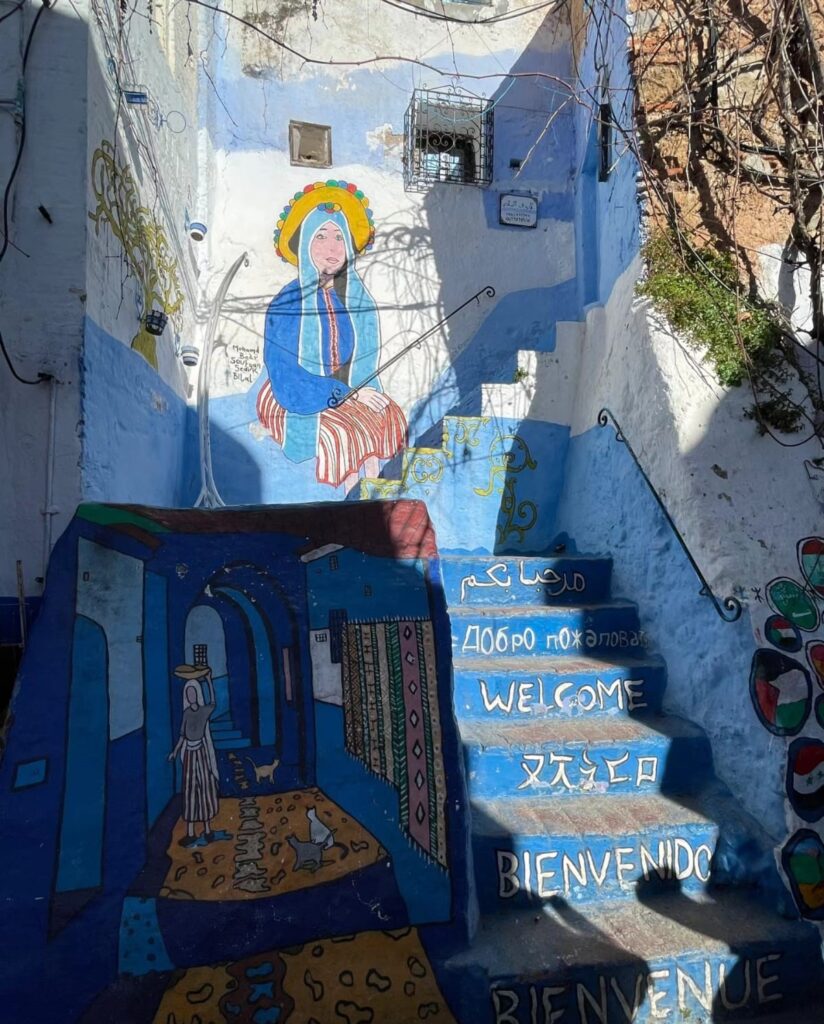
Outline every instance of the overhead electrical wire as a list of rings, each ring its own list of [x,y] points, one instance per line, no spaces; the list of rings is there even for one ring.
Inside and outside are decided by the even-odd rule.
[[[410,6],[402,0],[380,0],[384,4],[414,15],[441,22],[447,22],[459,25],[468,25],[472,26],[497,23],[526,16],[538,10],[559,5],[559,0],[545,0],[517,10],[490,16],[486,18],[474,19],[457,18],[446,14]]]

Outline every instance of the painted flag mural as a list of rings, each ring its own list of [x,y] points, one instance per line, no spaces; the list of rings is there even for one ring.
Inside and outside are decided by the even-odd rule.
[[[824,538],[810,537],[799,542],[798,549],[798,555],[799,565],[803,576],[818,596],[824,598]]]
[[[786,875],[798,909],[802,916],[811,919],[824,919],[824,845],[817,834],[808,829],[802,829],[795,833],[784,846],[781,855],[782,867]]]
[[[812,687],[810,675],[801,663],[792,658],[773,650],[761,648],[754,653],[751,670],[750,691],[755,709],[763,725],[775,735],[794,735],[800,731],[809,713],[812,699]]]
[[[811,641],[807,643],[806,654],[809,665],[813,672],[820,687],[824,688],[824,644],[820,641]]]
[[[802,642],[800,632],[789,619],[778,615],[773,615],[765,623],[764,630],[767,641],[774,646],[788,653],[796,653],[802,648]]]
[[[766,589],[767,598],[770,606],[776,613],[788,619],[800,629],[809,632],[817,628],[819,621],[819,611],[814,600],[801,584],[791,578],[777,578],[769,583]]]
[[[788,798],[792,807],[801,818],[809,822],[818,821],[824,814],[824,742],[806,738],[800,738],[793,741],[789,749],[787,766],[786,785]]]

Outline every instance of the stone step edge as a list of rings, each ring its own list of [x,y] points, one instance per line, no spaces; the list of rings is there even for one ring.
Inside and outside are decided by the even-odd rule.
[[[447,959],[445,966],[465,968],[470,962],[488,970],[491,976],[540,976],[599,965],[617,967],[640,958],[649,961],[674,956],[729,954],[731,944],[739,956],[743,948],[809,943],[811,950],[820,946],[817,930],[807,922],[785,919],[745,892],[722,889],[686,898],[672,893],[658,893],[647,902],[613,900],[588,904],[585,911],[559,903],[527,908],[512,906],[481,915],[481,926],[471,946]],[[576,919],[578,939],[586,925],[595,945],[599,938],[612,939],[615,959],[600,958],[586,941],[580,950],[558,943],[566,929],[559,928],[568,912]],[[709,934],[702,919],[703,915],[721,917],[726,935]],[[534,939],[536,956],[528,972],[523,968],[529,960],[524,945]],[[516,963],[507,964],[506,959],[515,957]],[[538,937],[544,931],[546,942]]]
[[[528,616],[545,617],[555,614],[568,614],[574,611],[606,611],[610,610],[625,611],[638,611],[637,603],[629,600],[609,598],[602,601],[555,605],[508,604],[504,605],[450,605],[448,611],[450,616],[459,617],[474,616],[489,618],[497,616],[516,617]]]
[[[587,745],[656,743],[677,740],[708,740],[705,731],[690,720],[673,714],[652,713],[644,715],[604,714],[587,718],[583,715],[533,719],[528,722],[516,719],[459,719],[459,729],[463,745],[486,751],[515,754],[560,745]],[[517,734],[535,730],[542,726],[547,729],[546,737],[517,740]],[[631,736],[610,735],[610,730],[620,734],[619,723],[630,728]],[[494,733],[489,742],[472,734],[485,732]],[[590,723],[595,736],[586,736],[586,722]],[[508,742],[505,737],[516,733],[516,738]],[[666,722],[672,727],[669,731],[662,726]]]
[[[667,829],[699,829],[714,827],[720,830],[723,826],[712,814],[708,804],[707,791],[685,797],[658,793],[652,794],[627,794],[613,795],[596,793],[565,797],[563,806],[550,808],[540,798],[526,797],[515,800],[470,798],[471,832],[473,839],[494,839],[530,836],[583,840],[596,837],[609,839],[618,836],[646,836]],[[628,811],[642,802],[653,809],[652,819],[644,824],[626,819],[619,828],[602,824],[611,817],[610,810],[628,802]],[[537,813],[534,831],[529,831],[529,822],[520,823],[514,820],[517,815],[533,810],[535,804],[541,804],[540,810],[547,812],[546,816]],[[564,819],[569,812],[586,821],[591,820],[591,827],[585,824],[577,831],[572,830]],[[501,832],[476,828],[479,816],[501,825]],[[500,810],[501,803],[510,806],[512,817],[508,822]]]
[[[606,555],[567,553],[534,553],[528,554],[473,552],[458,551],[454,549],[439,550],[440,560],[453,562],[462,561],[520,561],[532,563],[539,562],[544,563],[561,562],[565,561],[595,563],[607,565],[613,562],[612,556]]]
[[[595,674],[626,669],[651,669],[666,670],[666,661],[655,653],[642,657],[611,657],[608,661],[582,656],[561,655],[554,657],[543,657],[539,655],[505,656],[461,656],[458,670],[463,672],[484,671],[505,674],[512,672],[528,670],[532,674],[543,672],[554,675],[572,675]]]

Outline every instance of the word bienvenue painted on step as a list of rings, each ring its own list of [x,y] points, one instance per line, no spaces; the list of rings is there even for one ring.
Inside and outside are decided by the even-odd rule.
[[[583,713],[610,709],[634,711],[646,708],[647,704],[642,695],[643,680],[616,679],[608,684],[597,678],[594,685],[586,684],[577,685],[568,680],[547,688],[542,678],[537,676],[533,679],[513,680],[491,692],[490,684],[483,678],[478,679],[483,706],[488,713],[502,712],[508,715],[513,713],[541,715],[556,710],[567,712],[576,710]]]
[[[616,885],[621,889],[633,888],[639,880],[650,881],[655,875],[661,880],[696,878],[705,884],[709,879],[712,849],[706,842],[693,846],[688,839],[678,837],[658,840],[657,853],[641,840],[633,840],[633,845],[616,846],[597,854],[589,849],[573,855],[561,850],[529,851],[496,850],[496,857],[499,899],[507,900],[521,893],[542,899],[569,895],[588,887],[599,889]]]
[[[559,573],[548,567],[531,575],[526,568],[523,559],[518,564],[518,581],[522,586],[539,588],[549,597],[560,597],[567,593],[583,593],[586,587],[586,580],[583,574],[577,571]],[[506,590],[512,587],[512,577],[506,562],[498,562],[486,569],[483,575],[469,574],[461,579],[461,602],[465,602],[468,590],[495,587]]]
[[[506,625],[494,628],[471,624],[467,627],[461,647],[461,654],[475,654],[487,656],[494,654],[508,654],[567,651],[579,651],[584,649],[627,648],[644,648],[647,643],[647,637],[643,630],[634,631],[624,630],[603,631],[563,628],[556,634],[547,634],[542,638],[531,626],[519,631],[512,630]]]
[[[597,760],[593,760],[585,749],[579,756],[555,753],[524,754],[521,763],[525,777],[516,790],[540,788],[548,789],[561,787],[567,790],[604,791],[611,787],[626,784],[639,788],[645,784],[655,784],[658,776],[658,756],[632,756],[628,750],[614,758],[599,754]],[[569,778],[572,771],[573,779]]]
[[[728,1013],[747,1011],[782,1000],[779,975],[772,972],[783,954],[774,953],[732,962],[703,960],[687,965],[674,964],[654,970],[638,969],[634,982],[623,986],[616,977],[598,976],[593,982],[562,985],[535,985],[493,989],[490,994],[496,1024],[627,1024],[638,1019],[642,1006],[648,1002],[650,1019],[674,1019],[671,1015],[677,1012],[685,1019],[702,1019],[701,1011],[714,1014],[714,1003]]]

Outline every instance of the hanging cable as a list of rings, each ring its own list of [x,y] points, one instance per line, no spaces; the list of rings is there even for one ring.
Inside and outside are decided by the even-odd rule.
[[[9,209],[11,193],[15,179],[21,163],[26,137],[26,118],[24,110],[21,120],[20,135],[15,160],[6,185],[3,198],[3,241],[0,247],[0,264],[4,258],[10,245],[9,232]],[[14,366],[1,333],[0,334],[0,350],[14,378],[19,382],[26,385],[36,385],[50,379],[51,375],[42,373],[35,379],[25,378],[18,373]],[[47,7],[44,3],[38,10],[28,34],[23,56],[21,76],[25,82],[25,74],[34,35],[40,20]]]

